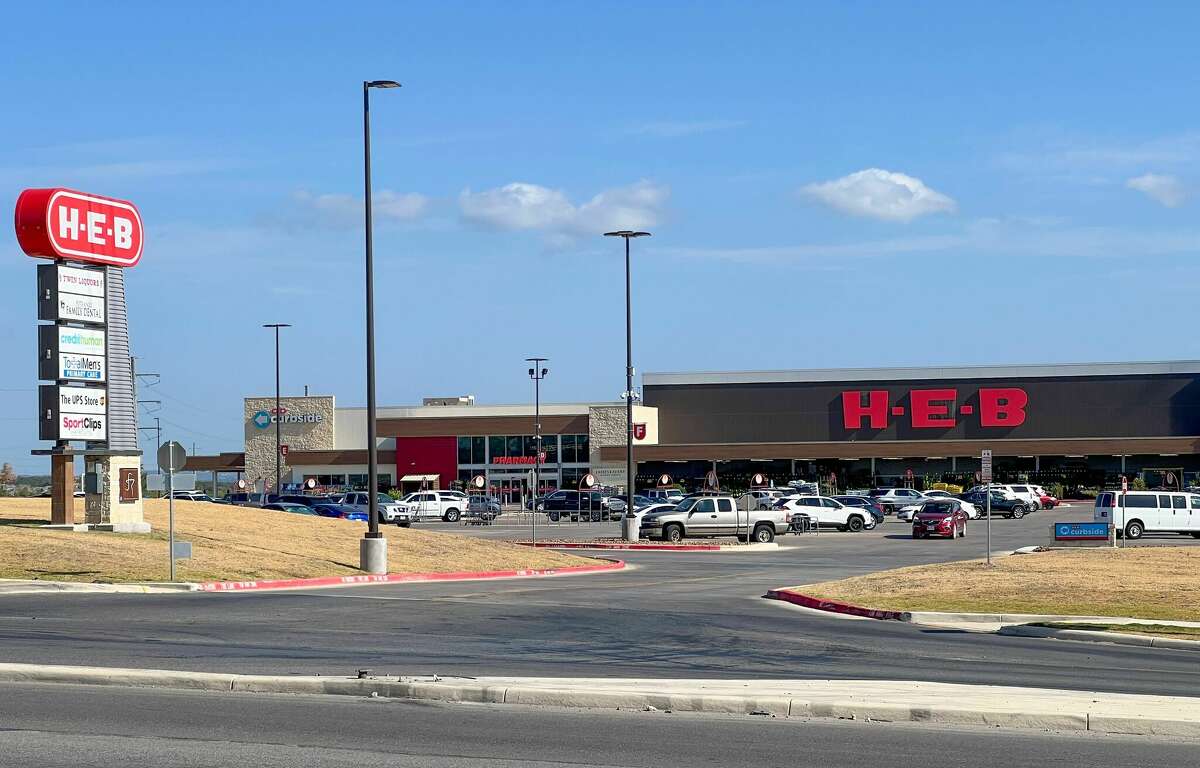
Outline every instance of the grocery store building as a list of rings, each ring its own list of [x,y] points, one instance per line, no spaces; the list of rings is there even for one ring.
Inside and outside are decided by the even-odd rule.
[[[714,469],[723,488],[746,488],[757,473],[780,485],[790,479],[820,480],[826,488],[841,490],[882,485],[925,486],[934,482],[975,483],[982,449],[993,450],[996,482],[1025,481],[1079,488],[1115,483],[1121,474],[1143,478],[1150,487],[1200,485],[1200,361],[1173,362],[644,374],[642,405],[635,408],[637,488],[651,487],[664,473],[687,488],[697,488]],[[378,409],[380,488],[443,487],[484,474],[493,493],[514,500],[527,491],[535,454],[532,405],[477,405],[472,398],[432,398],[420,406]],[[334,397],[283,397],[284,483],[313,479],[322,487],[368,487],[365,409],[335,407]],[[603,484],[624,486],[624,403],[545,404],[541,407],[543,488],[572,487],[589,471]],[[249,397],[244,403],[245,451],[190,459],[189,468],[241,473],[250,483],[274,476],[274,399]]]

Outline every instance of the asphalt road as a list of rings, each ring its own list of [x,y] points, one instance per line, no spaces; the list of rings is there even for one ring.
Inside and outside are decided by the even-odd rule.
[[[13,768],[108,768],[115,765],[187,766],[195,768],[253,765],[257,768],[410,766],[488,768],[514,766],[652,766],[658,768],[721,766],[855,768],[885,764],[894,768],[961,768],[965,766],[1084,765],[1094,768],[1193,767],[1200,742],[1111,736],[820,720],[680,715],[661,712],[605,712],[489,705],[458,705],[333,697],[279,696],[124,689],[77,686],[0,684],[0,762]]]
[[[913,541],[902,524],[890,523],[873,532],[785,537],[783,551],[758,553],[626,553],[635,568],[623,573],[545,579],[374,586],[300,592],[156,595],[12,595],[0,597],[0,656],[4,661],[260,673],[348,674],[360,667],[391,674],[504,675],[695,678],[824,678],[907,679],[1200,696],[1200,666],[1189,652],[965,633],[869,620],[854,621],[806,612],[760,597],[769,588],[807,583],[920,562],[962,559],[983,554],[980,526],[973,526],[967,539]],[[1051,518],[1045,515],[994,523],[996,550],[1044,541]]]

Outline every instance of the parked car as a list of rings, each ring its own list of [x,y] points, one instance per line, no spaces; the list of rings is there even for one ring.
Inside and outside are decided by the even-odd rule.
[[[981,492],[989,488],[993,491],[1000,491],[1011,497],[1014,497],[1023,503],[1027,511],[1035,511],[1041,508],[1041,492],[1034,487],[1026,484],[993,484],[989,486],[983,485],[972,488],[972,492]]]
[[[239,506],[248,506],[259,507],[263,502],[263,496],[257,493],[235,492],[226,495],[227,503]]]
[[[860,507],[866,509],[874,517],[876,524],[883,523],[885,516],[883,509],[873,498],[855,495],[842,495],[831,497],[844,505],[851,507]]]
[[[468,502],[468,498],[460,492],[454,491],[429,490],[410,493],[401,500],[415,520],[441,520],[447,522],[458,522]]]
[[[193,490],[189,491],[176,490],[169,493],[167,498],[172,498],[176,500],[198,501],[205,502],[212,502],[213,500],[209,495],[200,491]]]
[[[915,539],[933,536],[941,536],[949,538],[966,537],[968,516],[957,499],[950,498],[925,501],[913,519],[912,537]]]
[[[843,531],[857,532],[875,527],[876,523],[875,517],[865,508],[857,506],[848,506],[829,496],[800,496],[800,497],[781,500],[781,508],[806,514],[819,526],[832,526]]]
[[[1030,510],[1025,502],[1010,493],[994,489],[991,492],[991,514],[1017,519],[1021,519]],[[988,496],[986,492],[980,491],[973,491],[962,495],[962,500],[972,504],[976,507],[980,515],[984,515],[987,507]]]
[[[316,515],[317,513],[313,508],[305,505],[288,502],[277,502],[264,505],[263,509],[266,510],[278,511],[304,515]]]
[[[747,537],[755,543],[771,543],[777,535],[787,531],[789,514],[787,510],[777,509],[739,510],[733,496],[691,496],[671,508],[645,514],[640,518],[639,535],[643,538],[656,538],[675,543],[691,537],[728,536]]]
[[[958,501],[963,509],[967,514],[969,519],[976,519],[980,514],[975,505],[945,490],[938,489],[930,490],[924,492],[926,498],[935,500],[950,499],[954,499]],[[912,519],[910,514],[908,519]]]
[[[377,492],[377,504],[381,523],[394,523],[403,527],[408,527],[413,519],[412,511],[408,505],[396,501],[386,494]],[[342,495],[341,506],[349,507],[368,516],[370,499],[369,492],[363,492],[349,492]]]
[[[770,508],[774,506],[775,502],[784,497],[784,491],[777,489],[754,488],[745,493],[742,498],[749,497],[754,498],[762,508]]]
[[[367,513],[362,512],[355,508],[338,504],[329,503],[315,505],[314,510],[319,516],[366,522],[368,518]]]
[[[653,489],[645,491],[645,495],[654,500],[662,502],[670,502],[677,503],[683,500],[684,496],[682,490],[672,488],[666,489]]]
[[[924,500],[924,496],[915,490],[908,488],[878,488],[870,490],[868,495],[877,502],[883,509],[886,515],[895,514],[900,508],[919,503]]]
[[[493,497],[482,495],[473,495],[468,497],[468,501],[462,516],[464,523],[481,524],[491,524],[501,513],[501,506],[498,500]]]
[[[609,511],[603,502],[603,495],[597,491],[586,491],[564,490],[560,489],[548,495],[543,501],[541,507],[551,521],[557,521],[564,517],[568,517],[573,521],[588,519],[599,521],[608,517]]]
[[[1050,494],[1042,486],[1032,485],[1031,488],[1038,496],[1040,507],[1043,509],[1052,509],[1060,504],[1060,500],[1056,497]]]

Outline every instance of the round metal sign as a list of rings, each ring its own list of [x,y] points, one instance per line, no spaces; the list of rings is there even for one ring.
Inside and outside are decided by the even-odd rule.
[[[581,488],[591,488],[595,486],[596,480],[593,474],[589,473],[581,478],[580,484]]]
[[[309,490],[316,488],[316,480],[313,478],[309,478],[305,481],[305,485]]]
[[[1121,476],[1121,488],[1122,492],[1128,492],[1128,480],[1126,476]]]
[[[663,487],[670,486],[673,481],[669,474],[661,474],[658,479],[658,486]]]
[[[765,485],[767,481],[766,476],[760,473],[756,473],[752,478],[752,484],[758,486]]]
[[[482,475],[477,475],[473,477],[471,482],[474,487],[478,489],[482,489],[485,487],[486,481],[485,477]]]
[[[248,486],[244,479],[238,479],[236,485],[239,490],[244,489]]]
[[[714,488],[718,487],[718,476],[715,470],[709,470],[706,475],[705,480],[707,487]]]

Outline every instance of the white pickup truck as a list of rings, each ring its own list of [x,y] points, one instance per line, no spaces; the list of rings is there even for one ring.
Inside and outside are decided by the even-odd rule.
[[[781,509],[739,509],[736,500],[730,496],[692,496],[684,499],[673,508],[650,512],[641,517],[639,529],[639,538],[655,538],[674,543],[690,537],[735,536],[757,543],[769,543],[788,530],[789,512]]]
[[[414,492],[404,497],[401,502],[408,507],[416,521],[427,520],[440,520],[448,522],[459,522],[469,503],[469,498],[461,492],[439,490]]]

